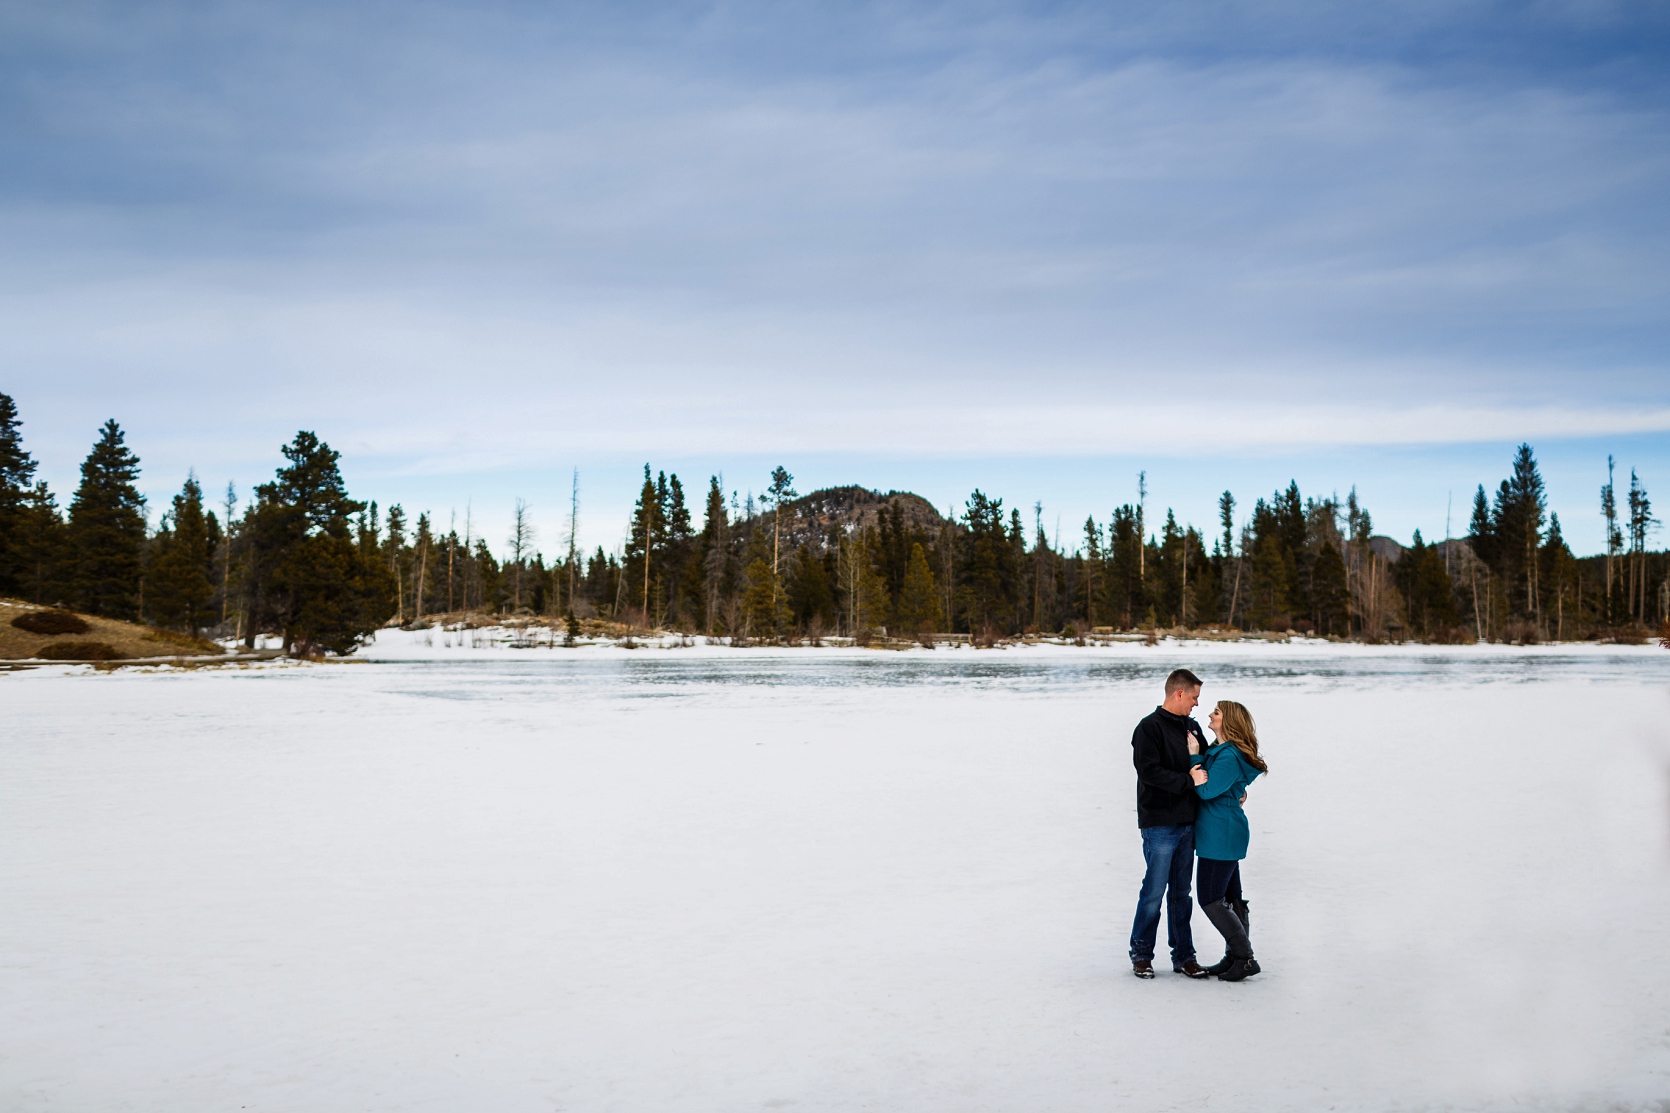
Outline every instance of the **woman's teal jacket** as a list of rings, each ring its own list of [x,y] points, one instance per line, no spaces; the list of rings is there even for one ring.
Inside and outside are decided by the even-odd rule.
[[[1195,852],[1198,857],[1220,860],[1240,860],[1246,858],[1250,839],[1249,826],[1240,802],[1244,789],[1260,774],[1231,743],[1223,742],[1211,746],[1205,753],[1191,757],[1191,764],[1203,764],[1208,774],[1207,783],[1195,787],[1201,801],[1194,831]]]

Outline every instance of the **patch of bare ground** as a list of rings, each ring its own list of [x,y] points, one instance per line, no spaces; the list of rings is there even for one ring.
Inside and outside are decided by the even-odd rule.
[[[494,628],[507,630],[531,639],[545,640],[549,632],[554,631],[559,641],[566,632],[566,616],[498,615],[479,612],[456,611],[431,614],[406,624],[401,628],[418,630],[429,629],[457,630]],[[620,639],[630,635],[653,636],[668,632],[659,629],[646,633],[642,627],[594,618],[577,618],[578,633],[580,637]],[[389,627],[400,627],[398,623],[390,622]]]
[[[0,599],[0,660],[40,659],[44,650],[53,652],[47,659],[112,660],[173,656],[210,658],[224,654],[221,646],[200,638],[123,621],[81,614],[11,599]],[[69,646],[95,645],[100,648],[84,657],[71,655]],[[61,630],[55,633],[40,630]]]

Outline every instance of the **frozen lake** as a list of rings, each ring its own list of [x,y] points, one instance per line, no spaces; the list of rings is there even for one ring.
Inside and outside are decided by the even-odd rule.
[[[359,663],[168,673],[47,668],[0,679],[0,1110],[1197,1110],[1663,1109],[1670,1072],[1670,653],[1648,647],[1125,646],[920,652],[465,648],[432,634],[389,634]],[[1206,677],[1203,703],[1234,697],[1253,709],[1273,774],[1254,785],[1246,879],[1262,975],[1240,985],[1131,977],[1125,947],[1142,866],[1128,738],[1178,664]],[[1206,962],[1222,947],[1198,911],[1195,937]]]

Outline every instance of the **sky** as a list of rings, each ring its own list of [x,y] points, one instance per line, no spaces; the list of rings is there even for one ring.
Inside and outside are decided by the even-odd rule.
[[[1308,496],[1356,490],[1382,533],[1463,534],[1475,486],[1495,489],[1522,440],[1534,446],[1567,538],[1581,554],[1603,545],[1597,498],[1609,457],[1670,499],[1670,10],[1650,3],[752,4],[0,3],[0,390],[15,398],[42,475],[66,504],[99,424],[115,417],[141,460],[154,523],[190,469],[215,493],[268,480],[298,428],[339,449],[351,493],[502,538],[516,498],[528,500],[546,552],[562,547],[573,471],[580,471],[580,544],[619,545],[644,464],[679,473],[696,499],[715,473],[744,497],[783,464],[802,493],[838,483],[916,491],[948,510],[978,486],[1070,542],[1148,484],[1151,521],[1165,508],[1213,532],[1223,489],[1246,510],[1292,478]]]

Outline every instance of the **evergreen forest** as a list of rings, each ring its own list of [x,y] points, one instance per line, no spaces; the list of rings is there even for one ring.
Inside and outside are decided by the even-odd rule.
[[[1245,508],[1229,490],[1218,498],[1219,520],[1205,529],[1147,505],[1145,492],[1066,539],[1047,535],[1039,503],[1027,515],[978,490],[944,514],[915,494],[848,487],[799,494],[787,469],[775,468],[759,497],[728,492],[717,474],[690,493],[679,477],[647,466],[622,546],[581,550],[576,535],[578,476],[564,536],[553,557],[538,546],[526,503],[517,500],[511,534],[496,545],[465,524],[349,496],[333,449],[306,430],[280,449],[273,478],[247,494],[207,491],[189,474],[153,526],[137,485],[141,463],[113,419],[100,428],[66,508],[39,479],[12,398],[0,393],[0,595],[245,644],[272,635],[293,655],[346,654],[384,625],[421,626],[438,622],[544,621],[573,639],[583,630],[620,635],[658,630],[727,639],[731,644],[966,640],[981,646],[1031,634],[1083,638],[1123,632],[1292,632],[1339,639],[1429,641],[1641,640],[1670,617],[1666,552],[1649,547],[1657,528],[1647,491],[1633,470],[1624,488],[1613,464],[1595,502],[1608,539],[1604,553],[1578,557],[1567,546],[1530,446],[1521,444],[1496,488],[1477,487],[1466,536],[1430,542],[1417,531],[1408,546],[1374,533],[1370,512],[1355,496],[1306,496],[1294,482]]]

